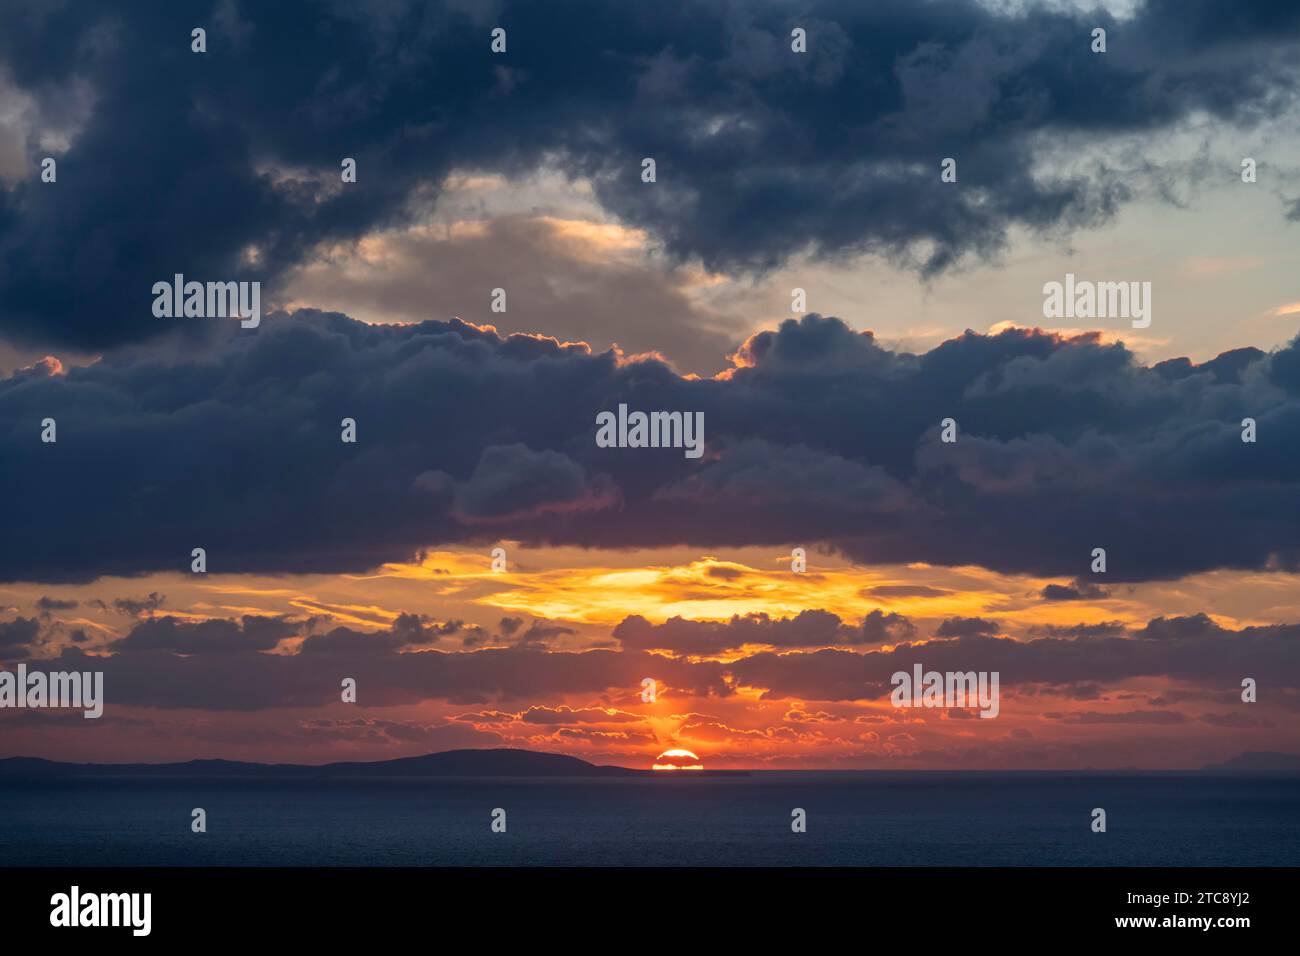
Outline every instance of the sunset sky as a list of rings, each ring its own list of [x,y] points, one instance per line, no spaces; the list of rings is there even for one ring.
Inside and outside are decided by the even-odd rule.
[[[0,710],[0,754],[90,761],[382,759],[461,747],[524,747],[642,768],[669,747],[691,750],[711,769],[1195,768],[1251,751],[1296,751],[1300,721],[1300,7],[1212,0],[1093,4],[989,2],[676,2],[671,4],[478,2],[149,5],[0,3],[0,666],[104,671],[105,713]],[[891,707],[890,674],[925,669],[1000,672],[1001,713]],[[261,281],[262,322],[153,316],[151,286],[179,272],[196,281]],[[1045,320],[1043,284],[1083,279],[1152,283],[1152,319]],[[597,447],[596,415],[619,407],[703,413],[705,450]],[[207,28],[207,52],[190,52],[193,27]],[[194,547],[207,550],[207,574],[190,573]],[[957,158],[957,182],[939,181],[943,158]],[[1107,29],[1107,53],[1089,50],[1094,27]],[[340,181],[342,158],[357,159],[357,182]],[[1258,681],[1258,703],[1242,703],[1242,679]],[[488,48],[495,26],[508,30],[505,53]],[[356,420],[357,442],[340,442],[341,419]],[[41,182],[42,158],[57,159],[57,181]],[[807,53],[790,50],[793,28],[807,30]],[[41,442],[43,419],[57,420],[58,442]]]

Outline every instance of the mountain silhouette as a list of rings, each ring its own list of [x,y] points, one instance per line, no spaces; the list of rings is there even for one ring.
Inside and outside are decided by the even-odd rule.
[[[503,748],[499,749],[462,749],[388,760],[338,762],[322,765],[272,764],[219,760],[198,760],[160,764],[134,763],[118,764],[68,763],[29,757],[0,758],[0,777],[115,775],[296,777],[439,777],[462,776],[559,777],[599,777],[648,775],[650,771],[595,764],[567,755]]]

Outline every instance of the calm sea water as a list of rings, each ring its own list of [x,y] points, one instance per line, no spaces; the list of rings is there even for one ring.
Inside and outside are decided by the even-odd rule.
[[[1163,774],[760,773],[738,778],[666,777],[647,779],[487,779],[300,781],[126,778],[44,782],[0,780],[0,865],[849,865],[882,866],[935,865],[1300,865],[1300,779]],[[190,810],[198,806],[208,811],[208,833],[190,833]],[[1088,828],[1094,806],[1108,811],[1108,833],[1095,835]],[[490,832],[490,811],[499,806],[507,811],[507,833]],[[807,810],[807,833],[791,833],[791,809]]]

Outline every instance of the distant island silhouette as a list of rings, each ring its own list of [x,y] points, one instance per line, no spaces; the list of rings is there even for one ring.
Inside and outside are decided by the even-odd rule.
[[[1221,763],[1208,765],[1203,768],[1207,772],[1236,773],[1269,772],[1300,773],[1300,754],[1291,754],[1275,752],[1246,752]]]
[[[295,764],[272,764],[214,759],[202,759],[169,763],[80,763],[53,761],[34,757],[0,758],[0,777],[155,776],[294,778],[351,777],[679,777],[750,776],[746,770],[659,771],[595,764],[572,756],[512,748],[488,749],[458,749],[417,756],[374,761],[346,761],[317,765]],[[1246,773],[1300,773],[1300,755],[1274,752],[1246,752],[1221,763],[1204,765],[1200,772],[1225,774]],[[1153,772],[1136,768],[1091,771],[1106,774]],[[1037,773],[1080,772],[1076,770],[1044,770]]]
[[[102,764],[60,762],[31,757],[0,758],[0,777],[115,775],[146,776],[241,776],[295,778],[341,777],[618,777],[665,776],[661,773],[609,765],[596,765],[581,759],[565,755],[499,747],[495,749],[462,749],[388,760],[336,762],[322,765],[270,764],[212,759],[159,764],[139,763]],[[705,775],[749,775],[744,771],[704,771]]]

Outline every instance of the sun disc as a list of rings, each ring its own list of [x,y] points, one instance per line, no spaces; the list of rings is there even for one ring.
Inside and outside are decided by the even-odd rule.
[[[652,769],[664,771],[687,770],[703,770],[703,765],[698,756],[691,751],[681,748],[674,748],[663,751],[656,759]]]

